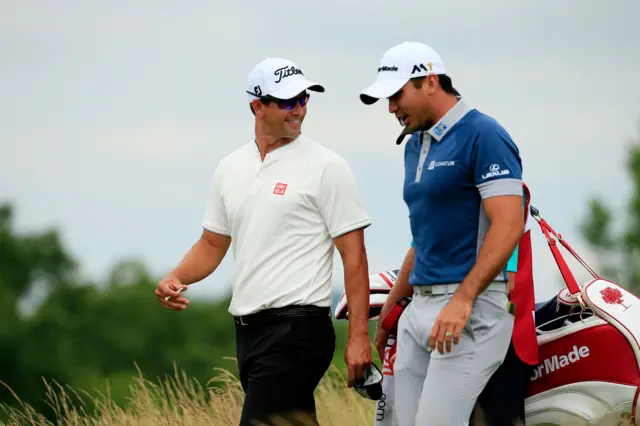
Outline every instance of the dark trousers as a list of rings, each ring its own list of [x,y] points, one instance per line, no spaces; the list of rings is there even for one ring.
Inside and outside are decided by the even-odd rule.
[[[503,426],[524,425],[525,415],[525,402],[529,380],[533,367],[523,362],[517,355],[511,342],[504,361],[491,378],[478,398],[478,402],[484,415],[487,426]],[[470,425],[475,425],[474,421],[470,421]]]
[[[236,346],[240,381],[245,394],[245,399],[239,426],[270,425],[277,423],[279,419],[285,419],[293,425],[299,424],[293,420],[302,417],[307,421],[300,424],[308,425],[310,419],[317,423],[314,392],[319,382],[331,364],[336,344],[332,321],[327,308],[326,315],[318,314],[307,316],[288,316],[268,318],[260,318],[244,317],[242,323],[236,319]]]

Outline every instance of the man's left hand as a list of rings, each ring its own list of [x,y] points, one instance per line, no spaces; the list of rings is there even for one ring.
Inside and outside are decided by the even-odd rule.
[[[371,348],[371,344],[367,333],[352,336],[350,336],[346,346],[344,359],[348,369],[348,387],[353,387],[356,379],[361,377],[366,367],[370,365],[372,361]]]
[[[432,352],[437,345],[439,353],[443,354],[445,346],[447,352],[451,352],[452,348],[452,344],[458,344],[461,333],[465,326],[471,315],[473,303],[473,299],[457,293],[452,296],[450,300],[440,313],[433,326],[429,341],[429,346]]]

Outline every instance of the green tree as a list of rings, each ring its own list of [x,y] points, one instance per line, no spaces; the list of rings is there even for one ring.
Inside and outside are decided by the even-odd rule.
[[[629,143],[626,167],[632,184],[632,192],[627,204],[626,214],[621,217],[614,215],[611,208],[599,198],[593,197],[588,203],[588,213],[581,223],[581,233],[592,248],[596,250],[601,264],[601,275],[624,286],[636,294],[640,294],[640,119],[638,125],[638,136]],[[613,226],[614,219],[621,219],[624,225],[622,230],[618,232],[614,231]]]
[[[112,400],[122,406],[129,404],[130,388],[140,373],[147,379],[157,382],[174,375],[176,369],[203,385],[216,386],[209,381],[219,373],[215,369],[223,368],[236,375],[235,354],[235,327],[231,316],[227,311],[229,299],[206,301],[192,301],[187,310],[180,312],[168,311],[157,302],[154,292],[159,277],[153,277],[144,264],[134,259],[122,259],[113,266],[103,282],[90,282],[79,276],[77,263],[62,245],[57,230],[19,234],[14,227],[12,206],[0,204],[0,379],[6,386],[0,385],[0,404],[20,405],[13,395],[55,421],[54,413],[48,403],[44,381],[55,382],[80,394],[109,394]],[[337,347],[333,361],[346,373],[346,368],[342,359],[346,342],[347,321],[336,321]],[[42,301],[27,313],[19,309],[33,292],[34,287],[46,290]],[[91,412],[90,398],[84,398],[87,411]]]
[[[25,338],[28,333],[26,326],[20,315],[20,303],[29,293],[36,283],[40,283],[51,292],[71,279],[76,269],[76,263],[70,255],[64,251],[57,230],[53,229],[42,232],[19,234],[14,231],[13,208],[9,205],[0,205],[0,381],[10,384],[13,390],[28,395],[33,385],[33,377],[37,376],[41,364],[35,363],[28,368],[23,357],[29,354],[24,349]],[[0,402],[8,401],[11,397],[5,387],[0,387]],[[47,354],[40,354],[41,359]]]

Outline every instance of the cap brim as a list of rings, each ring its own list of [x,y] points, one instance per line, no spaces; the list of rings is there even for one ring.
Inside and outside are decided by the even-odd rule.
[[[370,105],[376,102],[380,99],[385,99],[391,97],[401,89],[409,80],[408,78],[396,78],[394,79],[389,79],[379,80],[361,92],[360,97],[361,101],[366,105]]]
[[[293,83],[289,84],[277,90],[270,94],[270,96],[280,99],[290,99],[296,96],[305,90],[309,90],[317,92],[324,92],[325,90],[323,86],[315,82],[309,81],[305,79],[301,79]]]

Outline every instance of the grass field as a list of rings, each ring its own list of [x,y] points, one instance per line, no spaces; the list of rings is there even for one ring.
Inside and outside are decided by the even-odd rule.
[[[110,398],[108,392],[97,395],[84,391],[66,388],[54,383],[47,383],[47,401],[58,417],[53,423],[27,405],[16,408],[2,407],[9,419],[7,425],[19,425],[98,425],[102,426],[123,425],[143,425],[147,426],[170,425],[187,425],[230,426],[238,424],[243,398],[243,392],[235,376],[227,370],[217,370],[218,375],[205,385],[201,385],[176,370],[174,375],[163,380],[151,381],[141,376],[132,379],[129,400],[125,407],[119,407]],[[376,403],[364,399],[346,386],[345,379],[336,366],[332,366],[321,382],[316,393],[316,398],[320,424],[324,426],[372,426]],[[290,422],[281,422],[282,426],[294,425]],[[296,422],[296,426],[307,424],[303,421]]]

